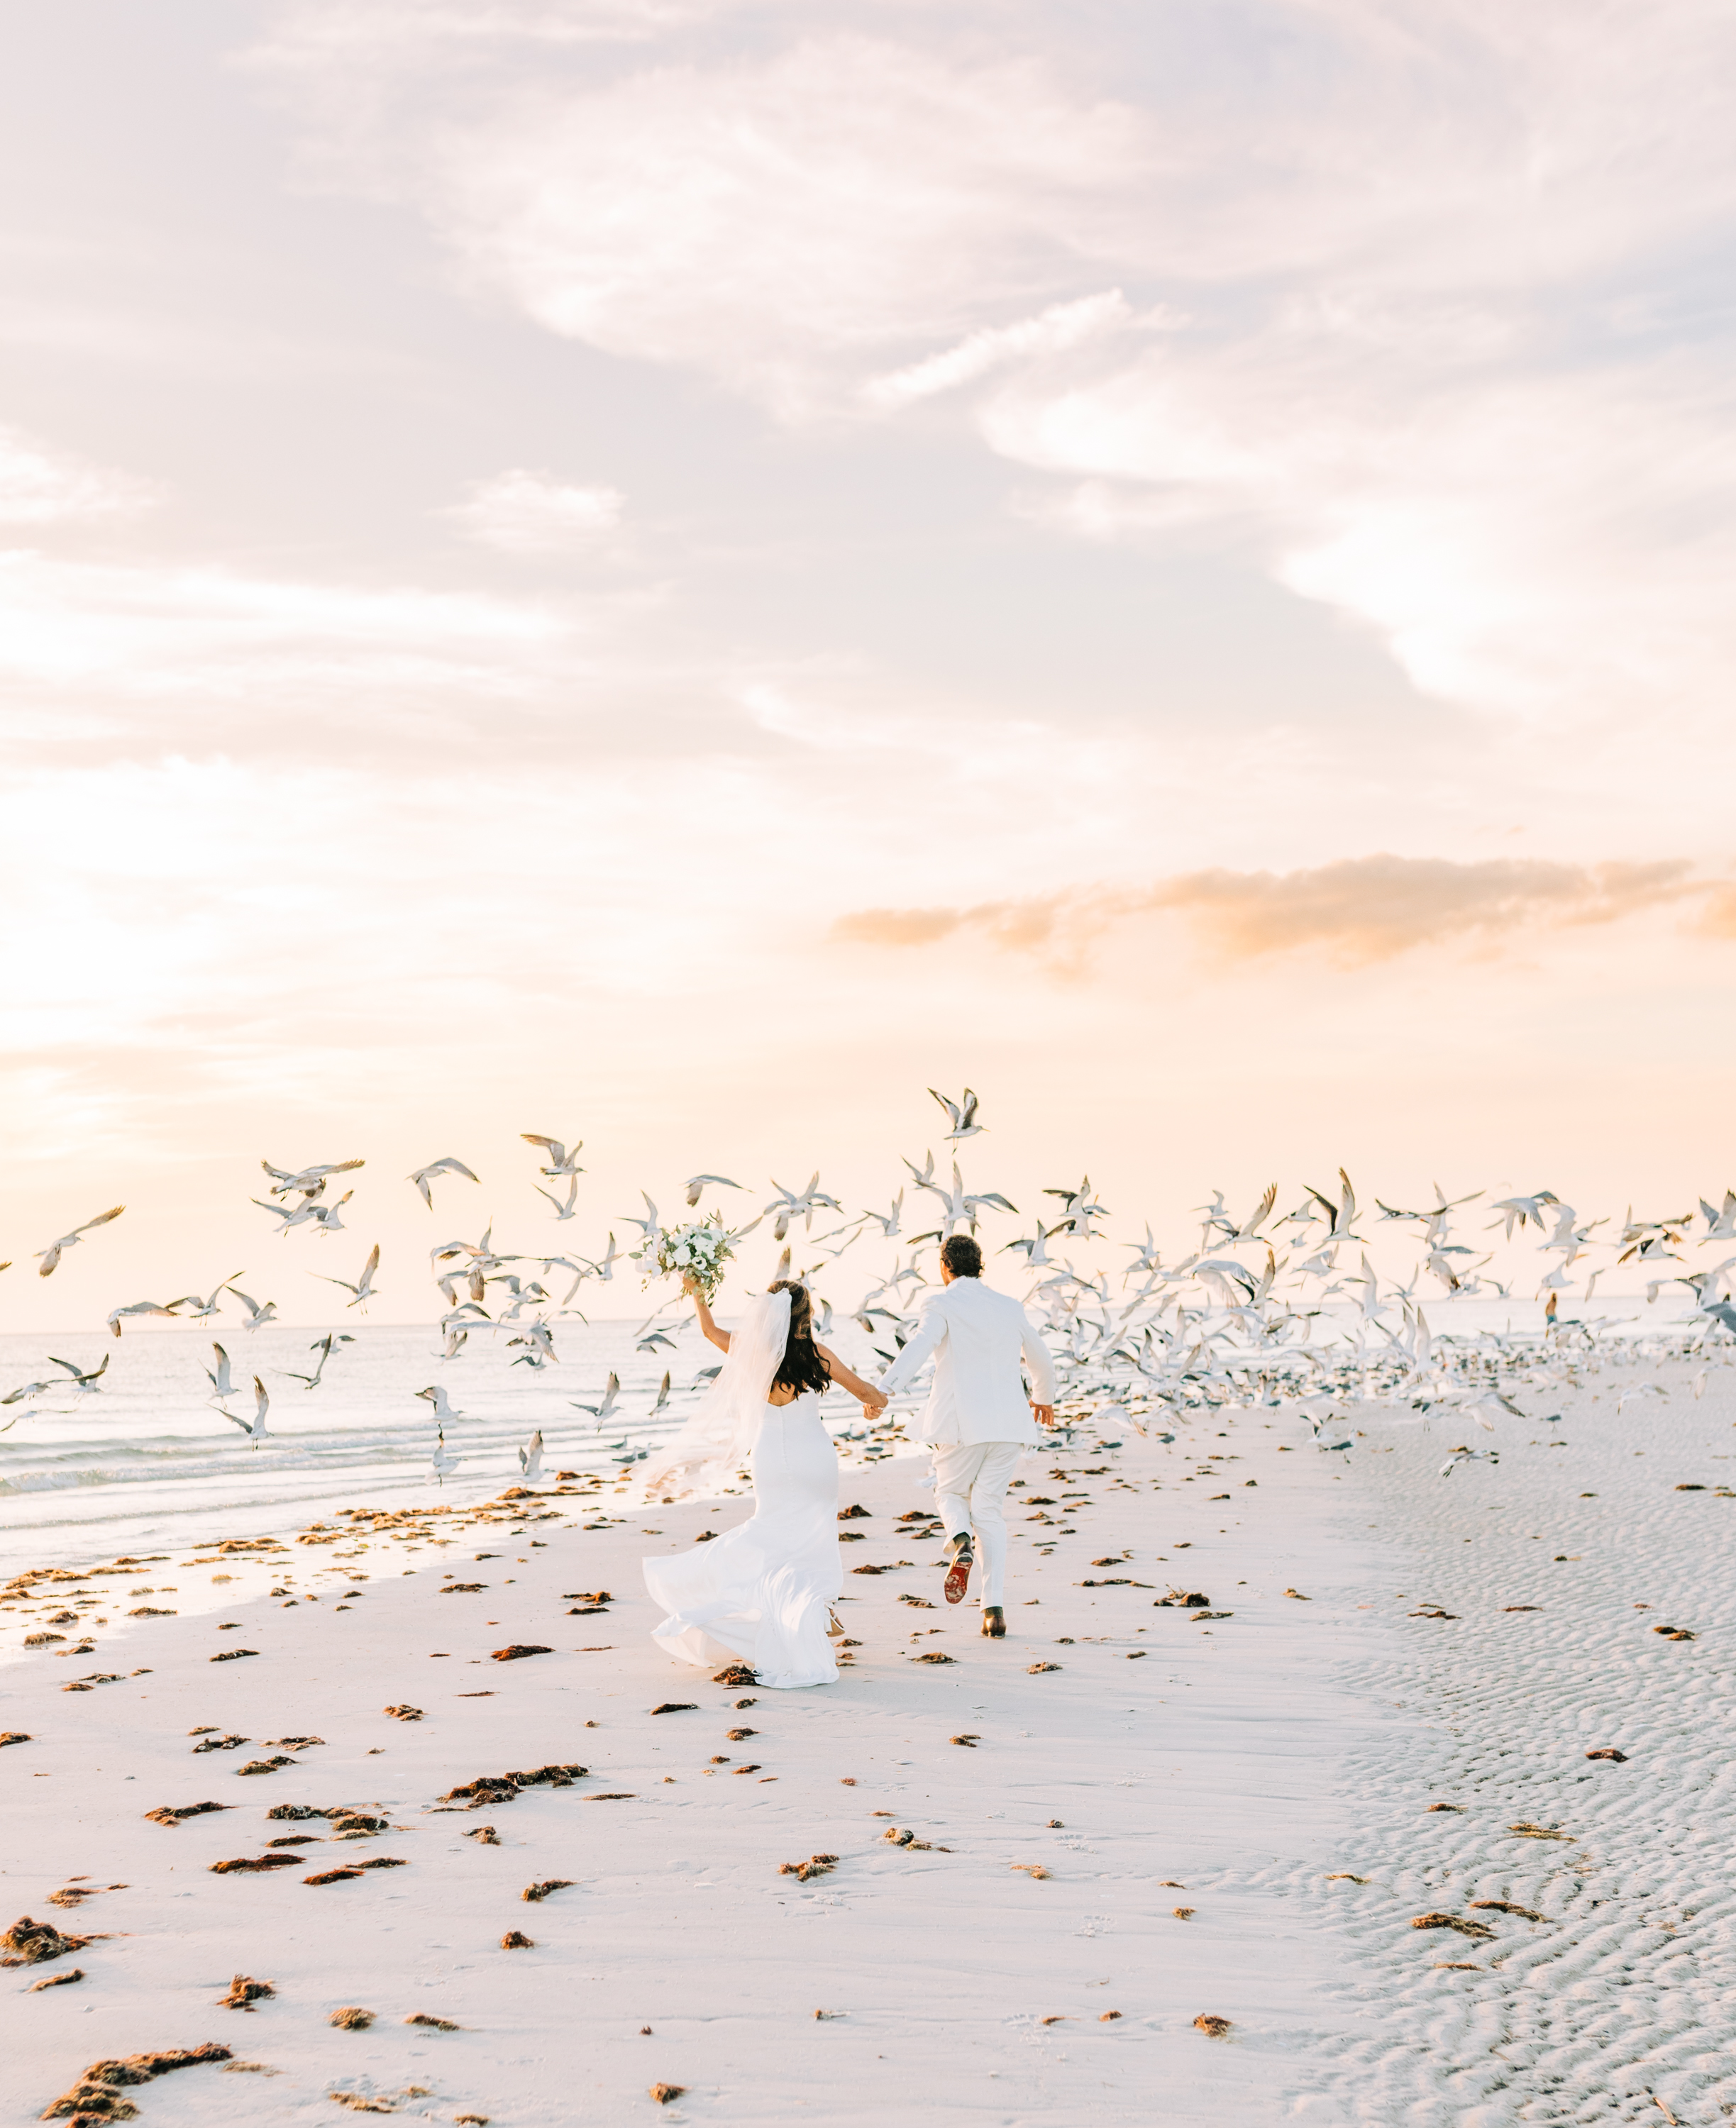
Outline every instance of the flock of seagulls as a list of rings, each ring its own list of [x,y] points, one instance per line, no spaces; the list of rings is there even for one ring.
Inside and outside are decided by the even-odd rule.
[[[1684,1351],[1736,1336],[1735,1253],[1710,1265],[1691,1259],[1715,1242],[1736,1241],[1736,1190],[1681,1218],[1591,1219],[1547,1189],[1486,1202],[1482,1191],[1403,1208],[1377,1198],[1366,1208],[1342,1167],[1332,1188],[1307,1184],[1294,1209],[1280,1214],[1275,1183],[1242,1215],[1218,1192],[1198,1208],[1198,1246],[1168,1264],[1149,1220],[1139,1242],[1109,1242],[1111,1212],[1090,1181],[1046,1187],[1031,1228],[992,1244],[1026,1275],[1025,1303],[1045,1330],[1070,1400],[1090,1400],[1149,1432],[1228,1404],[1284,1407],[1308,1426],[1323,1452],[1348,1449],[1353,1414],[1377,1408],[1454,1416],[1491,1433],[1505,1418],[1529,1417],[1515,1397],[1526,1389],[1552,1397],[1609,1345],[1609,1322],[1561,1311],[1581,1276],[1586,1307],[1608,1269],[1640,1265],[1650,1299],[1673,1283],[1694,1297]],[[892,1266],[835,1315],[858,1327],[889,1362],[910,1335],[935,1270],[922,1252],[955,1233],[1024,1217],[1004,1191],[967,1185],[956,1149],[985,1132],[978,1096],[968,1087],[957,1100],[930,1087],[955,1152],[941,1176],[930,1149],[882,1210],[849,1212],[816,1170],[800,1189],[773,1179],[756,1213],[727,1230],[733,1246],[765,1225],[782,1249],[777,1275],[801,1277],[813,1292],[817,1334],[831,1334],[835,1306],[821,1290],[859,1243],[894,1244]],[[612,1229],[602,1252],[530,1253],[496,1247],[492,1221],[475,1242],[455,1237],[428,1251],[444,1362],[459,1361],[473,1336],[501,1339],[512,1368],[538,1374],[560,1365],[559,1333],[589,1285],[612,1282],[621,1254]],[[1493,1275],[1497,1233],[1503,1250],[1534,1235],[1540,1265],[1533,1284],[1548,1308],[1541,1336],[1437,1337],[1427,1323],[1424,1285],[1444,1296],[1511,1298],[1516,1281]],[[262,1161],[272,1235],[339,1233],[357,1186],[331,1187],[366,1165],[354,1158],[287,1171]],[[207,1293],[117,1305],[105,1319],[114,1338],[133,1319],[210,1320],[234,1307],[245,1335],[278,1318],[278,1304],[242,1291],[237,1271]],[[271,1399],[259,1373],[236,1372],[224,1344],[212,1344],[210,1404],[256,1446],[266,1442]],[[539,1157],[534,1187],[560,1226],[578,1217],[583,1141],[524,1133]],[[62,1373],[0,1395],[0,1408],[54,1394],[98,1394],[108,1363],[88,1370],[51,1357]],[[445,1433],[466,1417],[440,1384],[416,1389],[436,1425],[431,1466],[440,1480],[459,1466]],[[375,1242],[354,1280],[317,1272],[363,1314],[377,1294],[382,1249]],[[1397,1281],[1370,1261],[1371,1237],[1408,1231],[1415,1244],[1410,1275]],[[407,1176],[431,1214],[436,1186],[481,1177],[450,1154]],[[331,1330],[312,1343],[313,1366],[284,1375],[312,1394],[354,1333]],[[653,1262],[665,1227],[655,1201],[642,1190],[643,1211],[618,1217],[637,1237],[632,1256]],[[117,1204],[36,1252],[40,1275],[126,1209]],[[632,1333],[639,1353],[675,1352],[678,1339],[659,1319],[684,1302],[675,1290]],[[593,1442],[620,1419],[621,1381],[612,1371],[595,1401],[568,1401],[593,1422]],[[735,1178],[702,1171],[680,1185],[689,1213],[711,1192],[749,1194]],[[711,1366],[678,1392],[666,1371],[642,1424],[716,1378]],[[527,1483],[540,1474],[545,1443],[538,1429],[517,1451]],[[1498,1458],[1496,1449],[1458,1446],[1440,1469]],[[644,1455],[624,1438],[611,1448],[624,1468]],[[1494,1219],[1467,1233],[1467,1208],[1482,1204]],[[1643,1382],[1623,1393],[1616,1408],[1662,1389]],[[1116,1271],[1101,1267],[1104,1243],[1128,1257]],[[229,1408],[252,1382],[252,1416]],[[906,1218],[930,1199],[929,1224]]]

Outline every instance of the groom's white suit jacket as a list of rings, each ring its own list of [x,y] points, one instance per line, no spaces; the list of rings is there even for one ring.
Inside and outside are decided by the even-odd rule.
[[[1034,1444],[1040,1439],[1020,1374],[1020,1353],[1030,1367],[1032,1397],[1039,1404],[1053,1404],[1057,1392],[1053,1361],[1020,1303],[973,1277],[958,1277],[931,1295],[922,1309],[919,1328],[878,1385],[890,1395],[911,1382],[926,1359],[934,1355],[934,1376],[922,1428],[923,1440],[938,1445],[1006,1442]]]

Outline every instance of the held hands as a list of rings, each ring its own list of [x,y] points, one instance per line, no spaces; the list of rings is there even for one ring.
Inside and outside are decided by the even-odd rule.
[[[888,1400],[885,1394],[871,1385],[865,1385],[866,1394],[860,1399],[865,1413],[869,1416],[877,1416],[888,1407]]]

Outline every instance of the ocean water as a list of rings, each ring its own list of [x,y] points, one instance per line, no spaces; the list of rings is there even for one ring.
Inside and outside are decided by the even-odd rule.
[[[543,1471],[604,1470],[673,1432],[706,1385],[696,1377],[722,1356],[688,1327],[673,1351],[637,1352],[632,1322],[568,1322],[555,1326],[559,1361],[536,1369],[516,1364],[501,1341],[473,1336],[459,1358],[442,1361],[443,1339],[433,1326],[354,1325],[354,1342],[335,1347],[319,1387],[310,1392],[291,1375],[314,1370],[312,1330],[271,1325],[250,1334],[230,1323],[91,1335],[0,1337],[0,1393],[62,1372],[45,1362],[48,1350],[88,1370],[110,1360],[98,1386],[88,1394],[54,1386],[0,1413],[17,1423],[0,1437],[0,1570],[65,1562],[277,1530],[353,1505],[407,1505],[435,1498],[464,1505],[522,1481],[517,1449],[539,1427],[545,1439]],[[271,1397],[265,1441],[254,1444],[212,1405],[212,1332],[229,1353],[237,1389],[228,1408],[250,1421],[256,1373]],[[438,1383],[459,1416],[445,1425],[445,1449],[459,1464],[441,1480],[432,1467],[437,1420],[416,1390]],[[837,1392],[825,1400],[827,1423],[836,1434],[860,1433],[861,1407]],[[575,1405],[599,1404],[611,1370],[622,1384],[616,1408],[604,1424]],[[669,1400],[653,1415],[664,1371],[672,1374]]]
[[[705,1387],[700,1371],[721,1358],[689,1322],[678,1331],[673,1351],[637,1351],[632,1321],[557,1323],[558,1364],[516,1366],[503,1341],[473,1333],[463,1355],[448,1362],[433,1325],[352,1324],[353,1342],[337,1347],[312,1392],[292,1376],[314,1368],[313,1330],[271,1324],[250,1334],[229,1321],[55,1336],[0,1336],[0,1394],[63,1372],[48,1363],[50,1351],[87,1370],[110,1361],[93,1392],[55,1385],[1,1411],[0,1498],[0,1573],[286,1529],[355,1504],[403,1506],[436,1499],[468,1505],[522,1480],[517,1449],[539,1427],[545,1440],[543,1472],[609,1470],[673,1432]],[[1643,1361],[1648,1335],[1681,1332],[1687,1309],[1600,1294],[1596,1313],[1610,1357]],[[1534,1304],[1481,1299],[1427,1305],[1437,1338],[1539,1332],[1543,1313]],[[214,1408],[206,1373],[215,1337],[228,1351],[237,1388],[229,1408],[250,1419],[256,1373],[271,1396],[266,1440],[254,1444]],[[860,1406],[836,1391],[823,1404],[827,1425],[852,1457],[893,1452],[899,1441],[865,1437]],[[459,1415],[445,1424],[445,1447],[459,1465],[442,1480],[433,1470],[435,1415],[414,1392],[439,1383]],[[830,1332],[835,1350],[864,1372],[878,1369],[868,1340],[847,1323]],[[577,1406],[598,1404],[611,1370],[622,1384],[618,1403],[606,1424]],[[1087,1394],[1125,1376],[1086,1364],[1073,1380]],[[1348,1318],[1315,1322],[1318,1342],[1343,1333]],[[662,1411],[654,1410],[666,1370],[672,1386]]]

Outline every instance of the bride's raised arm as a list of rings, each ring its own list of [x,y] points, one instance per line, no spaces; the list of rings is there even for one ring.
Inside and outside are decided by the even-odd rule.
[[[684,1278],[685,1288],[694,1301],[699,1326],[706,1339],[727,1354],[730,1347],[730,1333],[719,1328],[714,1321],[709,1305],[693,1275],[690,1271]]]
[[[825,1347],[816,1343],[816,1349],[825,1366],[833,1384],[856,1397],[868,1411],[876,1412],[885,1408],[887,1399],[878,1388],[860,1378]]]

